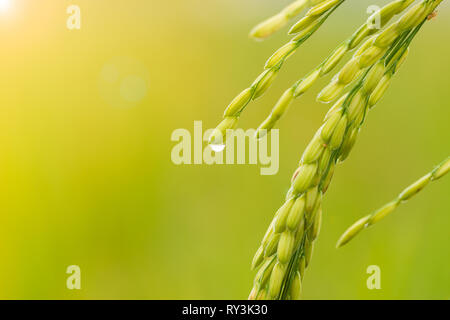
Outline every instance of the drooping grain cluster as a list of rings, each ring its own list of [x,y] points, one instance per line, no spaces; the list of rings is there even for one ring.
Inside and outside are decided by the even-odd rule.
[[[386,5],[373,15],[347,39],[333,51],[331,55],[327,58],[303,78],[298,81],[284,93],[272,110],[268,117],[260,125],[257,132],[257,136],[261,137],[273,128],[277,122],[285,113],[294,99],[300,96],[310,89],[319,78],[329,74],[344,57],[349,52],[356,48],[366,38],[377,32],[379,30],[370,27],[374,19],[374,15],[379,14],[382,27],[386,25],[394,16],[404,11],[414,0],[397,0]],[[357,59],[360,55],[371,43],[372,38],[362,45],[354,55],[353,59]],[[357,78],[357,74],[353,74],[353,79]]]
[[[333,79],[329,85],[324,88],[318,96],[318,100],[322,102],[329,102],[333,100],[343,92],[348,84],[349,84],[363,72],[363,70],[370,66],[386,53],[392,44],[401,34],[410,30],[424,20],[429,13],[427,9],[431,4],[431,2],[422,2],[417,4],[410,10],[403,17],[383,31],[377,36],[366,41],[362,46],[362,50],[358,50],[357,54],[349,61],[345,65],[342,69]],[[405,5],[410,5],[406,1]]]
[[[331,181],[336,164],[345,160],[355,143],[360,129],[368,110],[378,102],[386,90],[392,78],[406,58],[409,45],[428,15],[434,11],[433,1],[424,0],[406,13],[399,21],[408,28],[402,28],[400,33],[383,47],[381,55],[377,49],[379,42],[386,37],[386,31],[381,32],[367,45],[362,47],[351,60],[359,62],[365,60],[365,72],[349,92],[342,95],[325,117],[324,123],[315,135],[303,154],[299,167],[294,174],[286,202],[277,212],[253,260],[252,267],[258,269],[249,299],[299,299],[301,292],[301,285],[305,270],[311,261],[314,243],[319,233],[322,216],[322,198]],[[358,79],[357,74],[352,77]]]
[[[343,233],[337,244],[338,248],[346,244],[362,231],[378,222],[394,211],[399,205],[409,200],[427,186],[431,182],[435,181],[441,178],[450,171],[450,157],[449,157],[430,172],[403,190],[397,197],[397,198],[387,204],[374,212],[362,218],[356,222]]]
[[[291,187],[288,193],[286,201],[276,214],[253,260],[253,268],[259,268],[250,298],[255,299],[296,299],[300,297],[301,280],[312,256],[314,242],[319,233],[322,216],[322,197],[330,184],[337,162],[345,160],[354,145],[363,120],[369,106],[368,101],[372,95],[376,94],[377,83],[384,76],[384,72],[369,72],[362,82],[354,88],[352,92],[343,96],[330,110],[326,116],[323,125],[317,132],[303,154],[299,167],[293,175]],[[379,64],[385,69],[392,67],[383,61]],[[397,63],[403,56],[391,63]]]
[[[297,0],[292,3],[286,7],[277,14],[267,19],[256,26],[250,31],[250,36],[256,39],[264,39],[268,37],[283,27],[293,18],[299,15],[302,11],[308,7],[312,7],[326,0]]]
[[[377,13],[381,18],[381,29],[370,28],[373,16],[337,48],[333,53],[306,76],[284,92],[269,116],[260,126],[256,136],[260,137],[273,127],[277,121],[286,111],[291,102],[305,92],[321,77],[330,73],[349,51],[357,48],[356,52],[325,88],[319,93],[318,100],[322,102],[336,101],[327,114],[322,125],[304,151],[298,167],[293,176],[285,202],[276,213],[253,259],[252,268],[257,270],[252,291],[248,299],[296,299],[300,297],[303,277],[311,259],[315,240],[319,234],[322,217],[322,201],[332,179],[336,165],[345,160],[355,144],[359,132],[368,112],[381,98],[389,86],[393,76],[404,62],[408,54],[409,45],[428,17],[443,0],[423,0],[409,8],[415,0],[395,0],[385,6]],[[250,87],[241,92],[231,103],[225,111],[224,119],[212,133],[210,143],[221,143],[227,129],[234,128],[242,112],[251,101],[259,97],[267,90],[288,57],[319,28],[334,10],[346,0],[305,1],[295,2],[280,13],[259,25],[251,32],[255,38],[265,38],[283,26],[292,18],[300,13],[306,6],[311,5],[311,9],[290,29],[290,33],[298,33],[292,40],[272,55],[266,63],[265,70]],[[405,13],[396,22],[383,29],[393,17],[401,13]]]
[[[226,109],[222,120],[213,131],[209,139],[209,143],[214,144],[223,144],[227,129],[232,129],[236,127],[240,115],[247,105],[252,101],[260,97],[266,92],[273,82],[284,63],[299,47],[303,43],[311,37],[320,27],[332,13],[336,9],[346,0],[326,0],[324,1],[314,1],[319,3],[311,8],[303,19],[298,22],[308,19],[304,24],[304,28],[292,33],[298,33],[294,38],[275,52],[267,61],[263,71],[250,86],[233,99]]]

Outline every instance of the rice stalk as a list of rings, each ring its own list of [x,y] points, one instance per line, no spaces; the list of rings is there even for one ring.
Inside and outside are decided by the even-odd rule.
[[[402,203],[406,202],[426,187],[429,183],[440,179],[450,171],[450,156],[447,159],[437,166],[430,172],[403,190],[395,199],[374,212],[362,218],[356,222],[345,231],[338,241],[336,247],[339,248],[346,244],[350,241],[363,230],[368,228],[383,219],[397,208]]]
[[[347,39],[339,46],[320,64],[303,78],[297,81],[294,85],[287,89],[271,111],[269,115],[259,126],[257,132],[257,137],[260,138],[273,128],[277,122],[285,113],[294,99],[302,95],[310,89],[318,79],[330,73],[344,57],[349,52],[355,49],[366,38],[375,34],[378,30],[369,28],[373,19],[373,15],[362,25]],[[416,0],[395,0],[382,7],[379,12],[373,14],[380,14],[381,27],[385,25],[396,15],[400,14]],[[356,52],[355,57],[361,54],[371,42],[369,41]]]
[[[352,59],[346,63],[339,73],[332,80],[319,94],[317,100],[326,103],[333,101],[340,95],[351,82],[358,78],[364,70],[372,65],[383,56],[392,44],[402,33],[406,33],[415,27],[427,17],[434,2],[431,0],[422,0],[410,9],[396,22],[381,32],[377,36],[366,41],[361,48],[364,50],[358,50]]]
[[[260,23],[252,29],[250,33],[250,37],[260,40],[262,40],[270,36],[286,25],[292,19],[297,16],[308,7],[314,6],[327,0],[297,0],[292,3],[283,9],[275,15],[267,19]]]
[[[209,139],[209,144],[222,144],[225,138],[226,130],[235,128],[237,124],[240,115],[247,105],[252,101],[263,95],[269,88],[275,79],[279,71],[284,63],[299,47],[303,43],[313,35],[327,19],[345,0],[327,0],[313,7],[308,12],[306,16],[311,18],[310,24],[298,34],[289,42],[276,51],[267,61],[265,65],[264,70],[256,79],[249,88],[243,90],[240,94],[235,97],[225,110],[222,122],[213,130]]]
[[[291,180],[291,187],[286,197],[286,201],[276,213],[254,257],[252,264],[252,269],[258,269],[249,299],[299,299],[301,294],[301,284],[305,271],[311,261],[315,238],[319,235],[322,215],[322,198],[332,179],[336,164],[345,160],[353,147],[368,110],[378,102],[388,86],[385,85],[398,70],[407,55],[409,45],[426,20],[423,20],[418,26],[408,33],[403,33],[396,38],[380,61],[369,68],[349,93],[343,95],[327,114],[323,123],[304,152],[298,167]]]

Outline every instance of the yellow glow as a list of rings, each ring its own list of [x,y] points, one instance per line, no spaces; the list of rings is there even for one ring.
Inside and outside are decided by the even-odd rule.
[[[10,7],[11,3],[10,0],[0,0],[0,11],[3,12],[7,11]]]

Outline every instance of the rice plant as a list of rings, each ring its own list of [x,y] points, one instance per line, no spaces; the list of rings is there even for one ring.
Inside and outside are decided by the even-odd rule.
[[[287,89],[257,131],[258,138],[270,131],[286,112],[291,102],[312,87],[316,80],[329,74],[345,56],[349,52],[356,49],[352,57],[320,92],[316,100],[322,102],[334,102],[325,117],[323,122],[304,151],[298,166],[291,179],[291,185],[284,203],[276,213],[252,261],[252,269],[257,270],[249,299],[299,299],[301,295],[302,279],[312,258],[314,243],[319,234],[322,218],[322,200],[331,182],[336,167],[348,157],[357,140],[359,132],[370,110],[379,102],[408,55],[410,45],[420,30],[435,14],[435,10],[443,0],[394,0],[375,13],[381,18],[381,29],[370,28],[371,17],[314,69]],[[234,128],[245,107],[268,90],[285,61],[310,37],[345,0],[299,1],[252,29],[251,36],[260,39],[267,37],[285,25],[305,8],[311,6],[304,16],[289,30],[289,34],[296,34],[293,39],[272,55],[266,63],[264,71],[251,86],[240,93],[225,110],[224,118],[211,135],[210,143],[217,143],[224,138],[226,129]],[[371,215],[364,217],[349,229],[337,245],[346,243],[361,230],[375,223],[421,189],[429,182],[442,177],[449,169],[449,159],[405,191],[392,203]],[[401,16],[389,24],[397,15]]]
[[[437,166],[430,172],[403,190],[395,199],[374,212],[362,218],[356,222],[343,233],[337,244],[338,248],[346,244],[362,231],[378,222],[394,211],[399,205],[409,200],[426,187],[429,183],[440,179],[450,171],[450,156],[447,159]]]
[[[211,135],[209,141],[212,144],[222,144],[227,129],[234,129],[241,114],[248,104],[252,101],[262,96],[269,88],[275,79],[278,73],[287,59],[294,54],[297,49],[315,33],[326,20],[345,0],[325,0],[312,7],[305,16],[309,22],[305,24],[304,29],[297,34],[294,38],[275,52],[267,61],[262,72],[249,87],[245,89],[234,98],[225,110],[222,122],[220,122]],[[270,21],[267,23],[275,23]]]

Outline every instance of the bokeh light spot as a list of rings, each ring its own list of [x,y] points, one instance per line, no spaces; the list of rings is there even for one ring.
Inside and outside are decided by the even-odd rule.
[[[128,76],[122,80],[120,88],[120,93],[123,99],[132,102],[137,102],[141,100],[146,96],[147,92],[147,84],[145,80],[137,76]]]
[[[99,73],[99,88],[100,94],[107,103],[108,105],[123,108],[133,107],[139,104],[149,93],[149,75],[147,71],[147,67],[139,61],[133,58],[120,56],[121,57],[116,57],[105,63]]]
[[[110,64],[108,64],[104,66],[101,72],[101,76],[103,80],[107,82],[112,84],[119,80],[119,72],[115,66]]]

